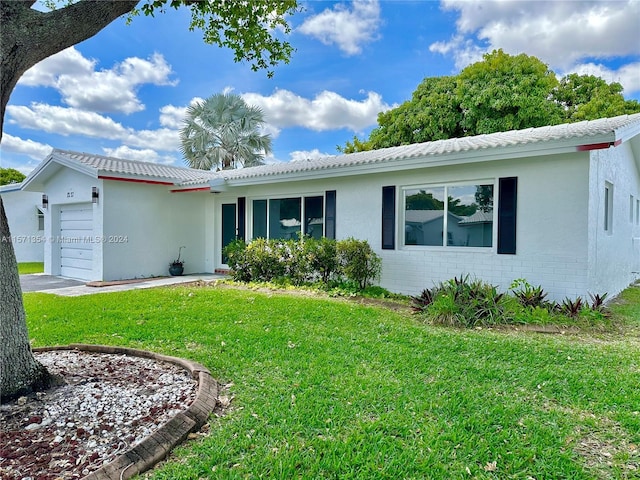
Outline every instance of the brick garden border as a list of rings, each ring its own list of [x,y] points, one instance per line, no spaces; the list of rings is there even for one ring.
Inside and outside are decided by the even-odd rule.
[[[198,363],[185,359],[163,355],[148,351],[124,347],[82,344],[71,344],[67,346],[42,347],[32,349],[36,352],[59,350],[73,350],[109,354],[120,354],[151,359],[176,365],[185,369],[199,382],[195,400],[187,409],[178,413],[141,442],[117,457],[112,461],[86,476],[83,480],[121,480],[128,479],[153,467],[168,455],[171,450],[185,440],[189,433],[199,430],[215,408],[218,395],[218,385],[207,368]]]

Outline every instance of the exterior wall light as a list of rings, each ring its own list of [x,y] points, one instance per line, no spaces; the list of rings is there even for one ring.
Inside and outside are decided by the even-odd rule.
[[[43,209],[47,209],[49,204],[48,197],[46,194],[43,194],[42,197],[42,207]]]
[[[94,187],[96,186],[92,187],[92,194],[91,199],[92,197],[92,203],[97,204],[98,202],[99,196],[99,192],[98,187]]]

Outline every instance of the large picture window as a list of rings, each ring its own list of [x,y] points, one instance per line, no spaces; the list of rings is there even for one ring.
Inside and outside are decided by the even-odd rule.
[[[253,201],[253,217],[252,221],[253,231],[253,238],[290,239],[296,239],[301,234],[319,238],[323,237],[324,223],[324,196],[313,196],[311,197],[297,197],[277,199],[262,199]]]
[[[404,245],[470,247],[491,247],[493,243],[493,200],[494,188],[493,184],[474,184],[468,185],[433,186],[404,189]]]

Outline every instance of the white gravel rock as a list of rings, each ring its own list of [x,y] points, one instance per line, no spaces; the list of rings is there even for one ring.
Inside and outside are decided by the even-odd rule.
[[[178,412],[188,408],[195,398],[198,383],[183,369],[174,365],[149,359],[122,355],[112,355],[70,350],[58,350],[36,353],[36,358],[52,372],[63,377],[67,384],[33,396],[21,397],[18,401],[0,406],[0,424],[2,428],[3,445],[0,450],[0,477],[4,480],[34,478],[45,480],[81,478],[144,439]]]

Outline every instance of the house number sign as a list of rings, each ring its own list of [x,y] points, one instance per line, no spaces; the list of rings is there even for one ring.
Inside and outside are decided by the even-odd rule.
[[[68,197],[66,198],[73,198],[74,196],[74,192],[75,191],[71,190],[69,191],[68,191],[66,196]]]

